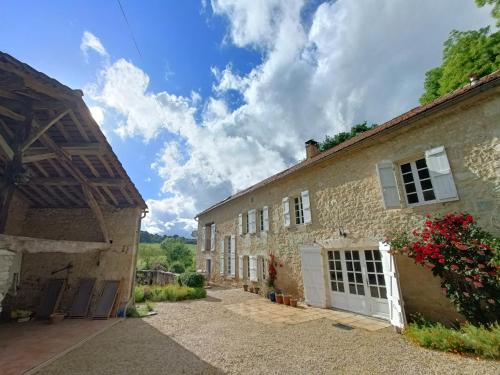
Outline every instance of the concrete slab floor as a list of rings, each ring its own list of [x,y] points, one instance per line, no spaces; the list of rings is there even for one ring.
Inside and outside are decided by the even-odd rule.
[[[378,319],[344,311],[317,308],[301,305],[295,308],[280,304],[273,303],[266,299],[252,299],[241,303],[226,305],[225,308],[230,311],[253,320],[260,323],[269,324],[283,324],[294,325],[318,319],[326,319],[368,331],[376,331],[390,326],[389,322]]]
[[[83,342],[119,322],[121,319],[98,320],[82,319],[67,319],[54,324],[49,324],[45,321],[33,321],[22,323],[0,323],[0,374],[5,375],[12,375],[23,374],[58,357]]]

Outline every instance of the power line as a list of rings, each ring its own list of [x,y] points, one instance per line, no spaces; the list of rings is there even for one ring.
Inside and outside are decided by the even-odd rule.
[[[120,0],[117,0],[119,6],[122,14],[127,25],[132,40],[139,55],[141,59],[143,58],[139,48],[133,32],[127,17],[123,7]]]

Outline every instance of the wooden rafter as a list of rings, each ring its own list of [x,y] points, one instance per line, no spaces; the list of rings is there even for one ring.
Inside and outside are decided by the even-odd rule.
[[[63,143],[57,145],[69,155],[100,155],[106,153],[102,146],[98,143]],[[37,147],[33,146],[26,150],[23,154],[23,156],[28,156],[40,154],[44,154],[52,152],[51,150],[46,147]]]
[[[101,209],[94,196],[93,192],[95,189],[89,182],[87,177],[74,165],[70,156],[62,149],[49,137],[45,134],[42,134],[41,139],[42,143],[57,154],[60,162],[74,178],[80,182],[85,197],[89,206],[93,212],[97,220],[106,243],[109,243],[109,236]]]
[[[107,228],[105,224],[104,217],[100,208],[94,196],[91,191],[87,185],[82,185],[82,189],[85,196],[90,207],[94,213],[101,229],[105,243],[109,243],[109,236]]]
[[[72,120],[77,128],[79,132],[84,139],[84,140],[88,142],[90,140],[81,123],[72,110],[70,113],[70,116]]]
[[[23,144],[21,148],[23,152],[25,151],[37,140],[52,126],[69,113],[72,111],[68,109],[68,110],[65,111],[61,113],[51,120],[45,125],[38,128],[36,130]]]
[[[17,113],[3,106],[0,106],[0,115],[7,117],[16,121],[20,121],[20,122],[25,120],[25,116]]]
[[[82,183],[74,178],[68,177],[36,177],[30,179],[29,184],[47,185],[60,186],[77,186]],[[122,187],[126,184],[122,179],[116,178],[87,178],[87,183],[92,186],[107,186]]]
[[[53,159],[58,158],[56,154],[52,152],[42,152],[40,153],[23,156],[22,161],[23,159],[23,163],[31,163],[40,161]]]
[[[7,138],[6,136],[0,127],[0,147],[4,152],[9,160],[13,160],[14,156],[14,151],[7,140]]]

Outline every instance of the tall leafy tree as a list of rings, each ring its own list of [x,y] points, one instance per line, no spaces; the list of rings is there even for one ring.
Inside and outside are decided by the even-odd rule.
[[[491,14],[497,21],[497,26],[499,26],[500,28],[500,0],[475,0],[476,4],[480,7],[482,7],[486,5],[492,5],[493,7],[491,13]]]
[[[462,32],[454,30],[444,44],[443,59],[442,65],[427,71],[424,84],[424,92],[420,99],[420,104],[425,104],[446,94],[468,83],[469,77],[473,74],[480,76],[480,77],[491,73],[500,68],[500,32],[491,33],[489,27],[485,27],[476,31],[468,31]]]
[[[327,135],[324,141],[319,144],[320,151],[324,151],[333,147],[351,138],[372,128],[378,125],[375,124],[368,125],[366,121],[365,122],[354,125],[349,132],[341,132],[332,136]]]
[[[194,263],[194,258],[193,254],[189,248],[180,238],[167,238],[161,243],[160,248],[164,251],[168,264],[171,266],[177,263],[179,263],[183,265],[185,269],[193,268]]]

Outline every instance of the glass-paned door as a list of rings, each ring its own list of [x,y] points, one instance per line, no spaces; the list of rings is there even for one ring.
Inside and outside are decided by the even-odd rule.
[[[388,306],[387,302],[385,281],[382,266],[381,256],[379,250],[332,250],[327,252],[328,264],[328,268],[332,306],[334,307],[369,315],[384,317],[388,317]]]

